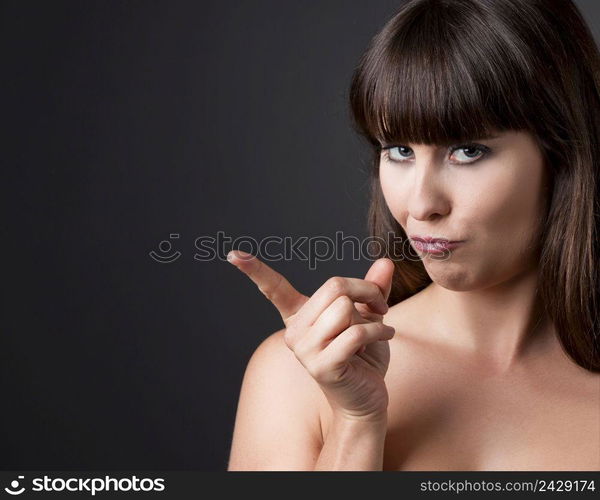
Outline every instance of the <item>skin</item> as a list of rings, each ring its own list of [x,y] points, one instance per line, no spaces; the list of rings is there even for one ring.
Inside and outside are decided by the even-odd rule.
[[[380,168],[381,189],[391,213],[408,235],[442,236],[450,240],[465,240],[447,259],[437,259],[417,250],[433,283],[426,292],[428,300],[436,306],[427,316],[436,315],[432,327],[437,342],[450,344],[471,354],[495,370],[506,371],[532,347],[529,334],[536,320],[537,305],[535,299],[537,251],[542,218],[547,202],[547,178],[542,156],[530,134],[512,131],[499,134],[496,139],[475,142],[489,147],[492,151],[485,156],[477,151],[458,150],[450,154],[442,147],[412,144],[399,155],[398,148],[381,155]]]
[[[588,372],[571,361],[561,349],[554,327],[540,312],[535,296],[537,281],[537,241],[547,201],[548,183],[543,157],[530,133],[512,131],[499,134],[497,139],[474,141],[492,148],[488,157],[469,152],[476,162],[460,149],[451,156],[446,149],[425,145],[408,145],[409,149],[391,151],[391,159],[383,153],[380,164],[380,183],[389,209],[407,234],[443,236],[451,240],[466,240],[444,260],[430,258],[416,248],[433,283],[418,294],[392,308],[382,321],[395,327],[398,335],[390,342],[392,363],[385,379],[391,396],[384,468],[397,469],[536,470],[600,470],[600,375]],[[391,160],[404,158],[408,163],[395,163]]]
[[[322,468],[404,470],[600,470],[600,375],[588,372],[571,361],[560,347],[553,325],[541,312],[536,296],[539,232],[548,201],[548,181],[542,155],[531,135],[522,131],[508,131],[488,140],[472,140],[492,149],[487,157],[470,150],[453,151],[435,145],[411,144],[382,155],[380,166],[381,188],[391,213],[408,234],[429,235],[465,241],[442,260],[423,253],[413,245],[434,283],[373,320],[394,327],[395,335],[389,342],[390,363],[384,379],[389,399],[385,420],[369,426],[341,426],[331,402],[286,346],[284,329],[268,337],[256,351],[248,367],[238,409],[229,470],[311,470],[320,459]],[[280,280],[265,264],[237,263],[263,289]],[[291,305],[307,301],[289,288],[274,301],[285,320]],[[372,267],[365,279],[379,284],[385,297],[389,291],[389,266]],[[353,438],[370,457],[344,463],[338,450],[354,451]],[[368,317],[369,306],[356,302],[358,312]],[[327,457],[319,457],[320,449],[327,449]]]
[[[388,393],[384,378],[390,359],[389,341],[396,331],[382,322],[383,315],[389,310],[386,301],[389,296],[394,268],[392,260],[379,259],[373,263],[364,280],[337,276],[329,279],[310,297],[301,294],[280,274],[253,256],[239,251],[232,251],[227,259],[248,276],[279,311],[286,328],[268,337],[255,351],[248,363],[239,399],[228,470],[381,470],[387,425]],[[327,437],[322,437],[319,407],[322,403],[330,410]]]

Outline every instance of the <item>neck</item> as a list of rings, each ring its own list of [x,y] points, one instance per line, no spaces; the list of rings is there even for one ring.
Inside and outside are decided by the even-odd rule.
[[[443,288],[434,282],[426,290],[433,303],[438,306],[433,317],[436,330],[444,336],[446,341],[475,357],[484,359],[502,371],[507,369],[519,362],[531,350],[542,346],[546,347],[555,339],[554,330],[548,316],[544,315],[537,293],[538,276],[537,267],[529,271],[519,275],[510,280],[487,288],[471,291],[454,291]]]

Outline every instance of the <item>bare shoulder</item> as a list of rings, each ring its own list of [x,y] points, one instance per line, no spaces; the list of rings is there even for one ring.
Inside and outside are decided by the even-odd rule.
[[[271,334],[261,342],[250,357],[244,375],[238,403],[228,470],[310,470],[317,458],[322,445],[319,408],[319,387],[288,347],[284,339],[285,328]]]
[[[256,371],[267,377],[277,378],[273,383],[277,385],[280,391],[292,394],[303,411],[302,415],[321,442],[323,437],[321,428],[322,414],[328,407],[327,401],[321,389],[285,342],[284,337],[286,331],[285,328],[273,333],[263,340],[254,353],[249,363],[248,370]]]
[[[258,346],[252,355],[248,363],[247,372],[255,373],[261,376],[269,376],[271,384],[283,384],[294,388],[294,392],[297,396],[315,399],[318,395],[319,387],[286,344],[284,337],[286,329],[281,329],[267,336]]]

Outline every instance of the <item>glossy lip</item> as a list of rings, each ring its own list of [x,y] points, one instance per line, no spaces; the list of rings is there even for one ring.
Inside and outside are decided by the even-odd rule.
[[[456,241],[443,238],[439,238],[428,236],[421,236],[411,235],[410,238],[413,242],[413,244],[416,249],[426,253],[438,254],[442,254],[447,251],[455,248],[461,244],[464,240],[460,240]]]

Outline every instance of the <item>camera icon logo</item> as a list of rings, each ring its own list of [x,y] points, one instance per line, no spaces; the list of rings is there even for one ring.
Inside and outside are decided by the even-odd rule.
[[[158,245],[159,253],[153,250],[149,252],[150,257],[156,261],[160,263],[170,263],[175,261],[183,254],[179,251],[174,251],[173,253],[169,253],[172,249],[172,243],[168,240],[163,240]],[[169,239],[179,239],[181,234],[177,233],[172,233],[169,235]]]
[[[11,495],[18,495],[22,494],[25,490],[24,486],[22,488],[17,490],[18,487],[19,489],[19,481],[17,480],[13,480],[12,482],[11,480],[10,488],[8,487],[4,487],[5,491]],[[17,479],[24,479],[24,476],[20,475]],[[17,491],[13,491],[13,489],[15,490]]]

